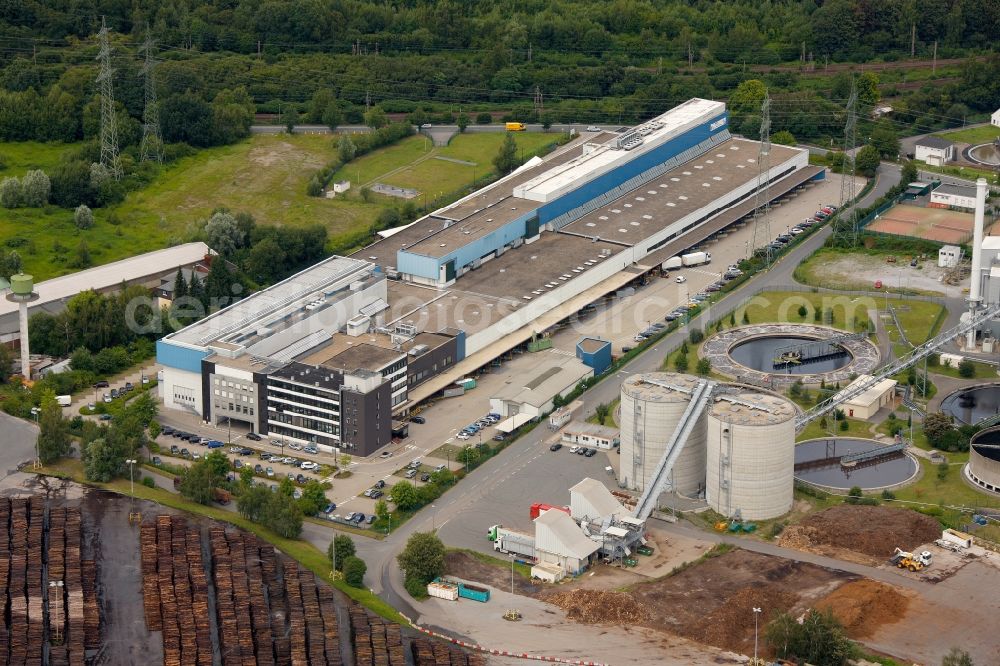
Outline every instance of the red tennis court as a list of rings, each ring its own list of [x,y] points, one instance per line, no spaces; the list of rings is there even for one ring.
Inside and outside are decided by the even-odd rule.
[[[898,204],[888,210],[867,226],[867,230],[896,235],[902,235],[953,244],[962,244],[972,237],[974,216],[970,213],[938,208],[926,208],[905,204]]]

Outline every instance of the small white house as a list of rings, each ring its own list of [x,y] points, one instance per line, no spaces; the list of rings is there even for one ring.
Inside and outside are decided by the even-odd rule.
[[[946,245],[939,249],[938,264],[939,267],[952,268],[957,266],[961,260],[963,255],[963,250],[958,246],[950,245]]]
[[[619,445],[619,431],[615,428],[584,422],[573,421],[563,430],[562,439],[563,443],[574,444],[589,447],[595,447],[601,449],[611,449]]]
[[[1000,127],[1000,108],[991,115],[991,125]]]
[[[951,142],[941,138],[932,136],[927,136],[918,140],[915,145],[915,159],[924,162],[929,165],[936,166],[943,166],[948,162],[953,161],[955,157],[955,145]]]
[[[942,184],[931,192],[929,204],[930,208],[949,208],[966,210],[971,211],[975,209],[976,201],[976,188],[972,187],[946,184]]]

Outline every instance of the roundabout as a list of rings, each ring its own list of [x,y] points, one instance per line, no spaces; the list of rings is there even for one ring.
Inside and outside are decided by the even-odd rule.
[[[782,324],[761,324],[736,327],[711,336],[702,346],[701,355],[710,360],[713,370],[744,383],[768,387],[789,385],[800,380],[803,384],[837,383],[848,384],[854,376],[871,373],[879,364],[879,352],[863,333],[854,335],[825,326],[786,323]]]

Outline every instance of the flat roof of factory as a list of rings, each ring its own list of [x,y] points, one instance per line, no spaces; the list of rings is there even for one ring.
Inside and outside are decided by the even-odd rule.
[[[635,245],[691,213],[707,206],[724,194],[757,179],[758,142],[734,138],[721,143],[698,157],[675,168],[609,204],[586,215],[563,228],[563,232],[604,239],[628,245]],[[792,159],[801,150],[772,143],[771,162],[772,168]]]
[[[407,354],[410,349],[417,345],[425,345],[431,350],[450,340],[448,336],[432,333],[419,333],[412,339],[402,344],[396,349],[391,337],[384,333],[370,332],[357,337],[340,334],[333,336],[328,342],[296,358],[297,362],[308,365],[318,365],[350,372],[358,368],[371,369],[378,369]]]
[[[285,310],[303,307],[309,300],[329,286],[349,278],[353,279],[355,274],[372,269],[371,265],[358,259],[338,256],[332,256],[272,286],[257,292],[193,324],[167,336],[165,340],[196,346],[202,346],[227,338],[244,334],[255,330],[264,318]]]

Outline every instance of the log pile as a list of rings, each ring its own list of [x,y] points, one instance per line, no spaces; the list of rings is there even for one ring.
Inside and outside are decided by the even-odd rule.
[[[41,500],[29,502],[29,523],[27,544],[28,550],[27,556],[26,587],[28,602],[27,658],[25,662],[26,666],[42,666],[42,646],[44,638],[44,620],[43,609],[44,605],[42,577],[45,506]]]
[[[275,665],[274,652],[274,646],[270,614],[268,610],[262,567],[261,547],[257,539],[244,534],[243,543],[247,572],[249,591],[249,614],[253,629],[253,635],[257,658],[256,663],[261,666],[271,666]]]
[[[240,651],[232,582],[232,563],[224,529],[220,527],[213,527],[210,532],[210,547],[213,564],[216,595],[216,609],[220,647],[222,652],[222,663],[226,666],[240,666],[242,662]]]
[[[202,556],[201,536],[197,529],[189,528],[183,518],[162,515],[157,517],[155,525],[147,522],[140,526],[140,559],[141,563],[144,613],[147,630],[162,631],[164,662],[167,666],[200,666],[212,664],[212,628],[209,616],[208,583]]]
[[[65,553],[64,557],[65,567],[64,573],[63,600],[65,605],[66,625],[66,633],[64,644],[68,652],[69,663],[75,666],[84,664],[86,642],[86,608],[84,592],[82,557],[82,517],[79,509],[69,508],[66,512],[65,519],[64,542]],[[50,581],[54,578],[50,570]]]
[[[302,602],[301,587],[298,574],[298,566],[296,562],[289,560],[283,562],[284,577],[287,594],[289,612],[288,617],[288,624],[291,643],[291,657],[293,665],[304,664],[308,663],[308,657],[306,641],[305,624]]]
[[[485,656],[479,653],[466,653],[462,649],[439,642],[421,638],[412,640],[411,644],[413,657],[413,663],[417,666],[485,666],[487,662]]]
[[[96,591],[97,571],[95,560],[81,560],[82,590],[83,594],[84,644],[87,649],[97,649],[100,645],[100,617]]]
[[[327,666],[343,666],[339,636],[339,625],[332,587],[322,585],[317,587],[320,612],[324,627],[324,647]]]
[[[24,664],[27,659],[27,641],[28,622],[26,588],[28,517],[28,500],[23,498],[14,498],[11,502],[11,566],[9,591],[10,645],[10,664]]]
[[[0,498],[0,603],[6,604],[10,579],[11,553],[11,546],[8,528],[11,515],[10,501],[5,498]],[[8,654],[10,646],[10,640],[7,623],[0,621],[0,666],[6,666],[9,662]]]

